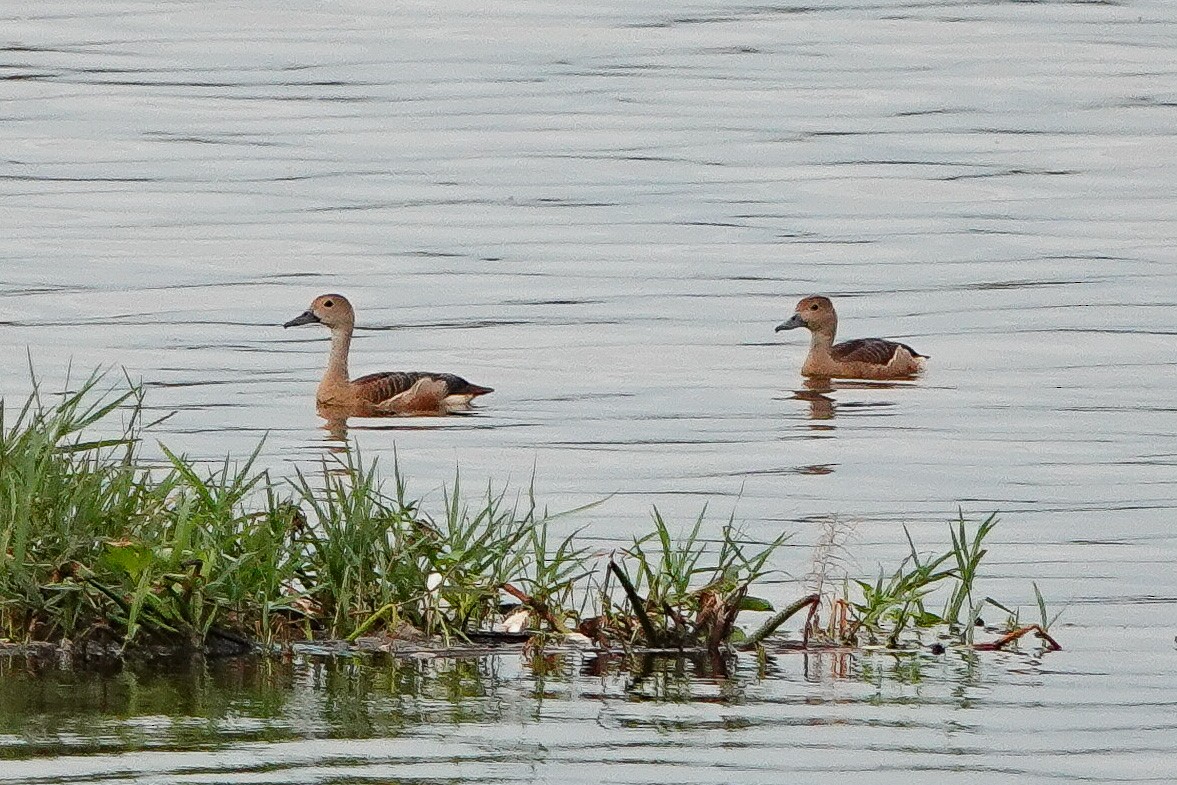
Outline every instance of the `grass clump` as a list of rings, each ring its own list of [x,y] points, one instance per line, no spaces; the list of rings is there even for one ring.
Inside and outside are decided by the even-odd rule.
[[[120,392],[93,375],[75,389],[47,399],[38,388],[13,412],[0,403],[0,637],[13,642],[45,641],[118,654],[137,645],[237,651],[300,640],[448,643],[498,636],[542,642],[551,638],[609,647],[700,649],[714,653],[732,645],[755,646],[800,608],[812,609],[806,632],[822,643],[879,642],[900,647],[911,630],[939,623],[967,633],[989,598],[977,600],[972,589],[992,521],[970,534],[961,520],[950,552],[929,558],[914,549],[896,572],[872,582],[843,582],[847,591],[830,603],[842,613],[823,628],[815,611],[828,586],[784,609],[746,640],[736,621],[743,611],[773,611],[772,605],[750,593],[786,536],[764,543],[750,543],[730,519],[714,541],[703,539],[704,515],[679,539],[655,509],[652,530],[611,555],[590,553],[573,534],[557,537],[552,523],[559,517],[537,507],[533,492],[514,500],[490,488],[469,502],[456,479],[433,514],[410,496],[398,466],[389,483],[354,451],[316,471],[282,479],[256,467],[262,445],[244,460],[207,467],[161,446],[162,459],[147,461],[142,452],[145,424],[142,391],[133,385]],[[930,592],[954,581],[943,612],[930,612]]]
[[[374,637],[451,641],[487,634],[511,615],[518,634],[573,635],[585,628],[598,643],[720,646],[734,634],[734,615],[754,602],[746,597],[748,584],[760,575],[775,544],[749,558],[728,524],[714,566],[702,567],[701,518],[688,540],[674,546],[665,522],[656,515],[654,532],[640,539],[611,570],[630,586],[648,592],[639,615],[656,614],[657,633],[641,636],[607,576],[599,597],[593,589],[600,559],[577,543],[575,534],[556,539],[550,525],[558,517],[538,508],[532,493],[514,502],[490,488],[474,504],[466,501],[456,480],[434,516],[409,496],[398,468],[390,485],[354,451],[319,471],[278,480],[256,466],[261,445],[242,462],[205,467],[161,445],[163,461],[150,462],[141,454],[145,426],[140,388],[115,392],[94,375],[73,390],[47,400],[37,387],[14,416],[0,406],[0,637],[17,642],[42,641],[104,644],[120,651],[135,644],[186,647]],[[88,440],[90,430],[111,430],[116,419],[115,436]]]
[[[268,608],[285,576],[291,574],[294,550],[286,534],[296,511],[273,495],[265,474],[252,471],[257,451],[238,467],[227,463],[202,477],[192,463],[165,450],[168,464],[155,467],[141,457],[143,422],[142,392],[137,386],[116,395],[100,387],[101,378],[93,376],[49,405],[37,387],[14,416],[0,401],[0,634],[13,641],[86,639],[93,636],[120,641],[144,640],[198,646],[216,629],[227,635],[234,615]],[[115,416],[123,417],[117,436],[89,440],[84,433],[99,424],[109,429]],[[245,501],[260,485],[267,489],[267,504],[259,510],[246,510]]]
[[[701,513],[686,536],[676,542],[658,510],[653,511],[654,531],[633,541],[622,559],[609,561],[609,573],[620,585],[625,602],[620,604],[606,588],[602,593],[603,626],[625,640],[651,647],[700,647],[714,651],[724,644],[743,635],[734,625],[739,612],[747,610],[763,611],[773,609],[768,601],[747,594],[752,584],[767,573],[768,559],[788,537],[783,534],[769,544],[748,545],[730,519],[723,527],[717,553],[709,560],[710,551],[700,537],[705,512]]]
[[[990,596],[980,596],[976,586],[982,562],[988,551],[985,542],[998,523],[995,513],[972,528],[961,513],[957,521],[949,525],[950,549],[933,555],[921,554],[905,527],[910,554],[891,570],[881,567],[875,581],[844,577],[839,585],[829,580],[832,569],[842,561],[840,554],[845,531],[835,523],[826,532],[815,551],[814,583],[817,590],[802,601],[811,608],[805,630],[806,640],[834,646],[881,646],[892,649],[916,646],[927,636],[981,649],[1001,648],[1033,631],[1052,649],[1060,648],[1047,631],[1058,615],[1048,620],[1044,599],[1034,586],[1042,620],[1040,624],[1021,625],[1018,612]],[[989,607],[1006,614],[1005,634],[993,643],[974,643],[974,632],[984,624],[981,614]],[[935,598],[944,598],[942,607],[934,605]],[[826,623],[820,619],[823,608],[826,613]]]
[[[364,466],[358,454],[348,454],[341,465],[324,465],[322,473],[279,481],[255,467],[261,445],[243,461],[206,468],[162,446],[163,465],[149,463],[141,454],[144,427],[141,390],[110,392],[96,375],[49,403],[37,388],[14,417],[0,407],[0,635],[12,641],[87,641],[96,638],[124,647],[135,643],[199,647],[214,639],[232,643],[273,642],[303,638],[352,639],[364,634],[409,629],[425,637],[461,635],[487,625],[500,607],[502,585],[511,581],[542,583],[547,596],[563,598],[572,577],[566,569],[537,561],[522,544],[546,545],[549,518],[531,506],[522,512],[491,491],[473,510],[462,503],[457,483],[436,520],[408,499],[398,471],[394,493],[387,493],[374,463]],[[123,417],[117,437],[88,441],[83,433]],[[556,556],[566,561],[572,554],[565,546]]]

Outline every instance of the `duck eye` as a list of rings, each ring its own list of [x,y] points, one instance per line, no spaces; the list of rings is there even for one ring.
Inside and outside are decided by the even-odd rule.
[[[818,310],[818,305],[816,304],[811,304],[810,309],[811,310]]]
[[[325,300],[323,304],[324,306],[329,308],[333,306],[333,301],[331,300]]]

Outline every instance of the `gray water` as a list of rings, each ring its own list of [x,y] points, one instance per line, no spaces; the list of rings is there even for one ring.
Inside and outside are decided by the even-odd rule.
[[[3,699],[2,780],[144,782],[562,781],[689,782],[871,781],[1165,781],[1174,778],[1177,456],[1174,335],[1177,133],[1177,7],[1165,2],[822,2],[800,5],[503,2],[469,7],[444,3],[7,2],[0,9],[0,332],[5,398],[27,394],[26,349],[47,384],[103,364],[145,382],[163,443],[198,458],[245,455],[265,436],[263,461],[281,471],[316,463],[344,440],[389,463],[395,452],[414,492],[435,500],[460,466],[464,485],[530,483],[553,510],[609,497],[568,522],[607,547],[645,526],[652,505],[684,526],[708,503],[714,530],[732,513],[755,538],[793,533],[768,594],[777,601],[798,597],[814,539],[831,515],[854,526],[853,553],[864,575],[906,553],[905,524],[917,542],[939,548],[958,508],[975,517],[1001,512],[983,590],[1031,610],[1033,580],[1063,617],[1055,628],[1063,653],[915,659],[916,664],[865,654],[837,664],[779,652],[766,672],[745,656],[728,676],[670,673],[653,689],[621,671],[602,676],[573,661],[545,680],[518,657],[435,665],[412,684],[389,686],[391,664],[294,662],[288,675],[80,676],[37,670]],[[346,433],[324,430],[312,402],[326,352],[324,332],[277,327],[328,290],[348,294],[360,314],[352,370],[448,370],[497,389],[472,417],[352,421]],[[805,336],[772,332],[801,296],[821,292],[836,299],[843,336],[899,337],[933,359],[915,384],[807,390],[798,376]],[[459,665],[496,674],[468,696],[429,685]],[[214,703],[138,699],[145,678],[163,695],[220,695]],[[77,706],[51,697],[78,687],[104,696]],[[338,679],[352,691],[338,712]]]

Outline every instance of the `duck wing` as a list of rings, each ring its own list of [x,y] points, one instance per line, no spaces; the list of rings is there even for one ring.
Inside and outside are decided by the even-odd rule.
[[[849,362],[861,362],[882,365],[890,364],[900,349],[906,350],[912,358],[926,357],[919,354],[909,346],[905,344],[877,338],[867,338],[848,341],[834,345],[831,349],[831,354],[835,360]]]
[[[422,378],[438,382],[444,385],[444,396],[458,395],[472,397],[492,392],[492,388],[476,385],[455,374],[423,372],[379,372],[360,377],[351,381],[351,387],[361,399],[374,403],[386,401],[413,388]]]

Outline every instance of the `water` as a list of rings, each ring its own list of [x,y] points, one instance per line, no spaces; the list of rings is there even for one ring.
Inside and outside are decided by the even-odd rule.
[[[0,690],[0,703],[21,720],[4,722],[4,753],[20,756],[6,763],[0,782],[254,782],[269,783],[416,782],[777,782],[792,776],[819,783],[878,777],[933,783],[953,775],[995,781],[1017,773],[1037,782],[1083,776],[1121,780],[1164,779],[1172,722],[1140,729],[1093,694],[1076,701],[1075,674],[1036,662],[947,658],[799,654],[770,660],[763,669],[744,661],[726,678],[691,663],[655,661],[641,677],[593,657],[552,657],[521,668],[510,660],[389,662],[361,668],[343,663],[231,663],[109,676],[9,669]],[[1102,725],[1134,730],[1131,743],[1121,749],[1089,726],[1098,714]],[[49,751],[66,755],[48,760],[32,756]]]
[[[6,756],[24,759],[8,777],[84,781],[114,768],[128,781],[162,781],[216,752],[216,770],[184,774],[194,781],[469,780],[654,782],[677,781],[780,781],[783,771],[908,783],[968,772],[969,782],[1084,777],[1097,782],[1171,780],[1174,632],[1177,623],[1174,356],[1177,10],[1164,2],[831,2],[791,5],[503,2],[478,8],[361,1],[323,5],[253,2],[6,2],[0,14],[0,346],[8,359],[0,394],[26,394],[25,349],[47,380],[106,363],[145,381],[153,409],[178,412],[158,430],[167,445],[197,457],[244,455],[265,435],[264,461],[280,470],[313,463],[339,443],[314,415],[313,390],[327,352],[322,332],[278,328],[325,290],[347,293],[360,313],[352,370],[443,369],[496,388],[475,417],[352,422],[346,437],[372,456],[400,459],[415,492],[434,498],[460,465],[465,483],[534,481],[553,509],[614,496],[568,523],[608,546],[644,526],[651,504],[685,525],[708,502],[716,529],[732,511],[754,537],[794,532],[771,597],[795,598],[819,526],[832,514],[854,523],[857,565],[865,574],[905,553],[904,523],[918,542],[941,546],[948,517],[1001,510],[985,592],[1029,606],[1035,580],[1054,607],[1070,606],[1056,630],[1067,650],[1038,661],[983,654],[971,671],[932,662],[916,684],[851,668],[810,670],[789,654],[766,679],[743,660],[729,683],[687,675],[670,702],[623,690],[536,702],[532,671],[507,657],[486,701],[444,702],[412,722],[412,751],[404,752],[386,706],[371,731],[315,708],[311,727],[277,725],[232,684],[222,688],[232,711],[115,702],[85,715],[53,709],[50,676],[7,712]],[[900,337],[933,358],[923,381],[891,387],[842,386],[821,396],[800,384],[804,336],[772,333],[801,295],[833,295],[844,335]],[[273,688],[277,701],[331,703],[333,689],[302,675]],[[112,759],[71,741],[78,719],[126,740]],[[146,750],[160,733],[173,739],[167,761]],[[364,685],[384,672],[348,665]],[[263,773],[295,756],[298,772]],[[236,736],[234,722],[276,735]]]

